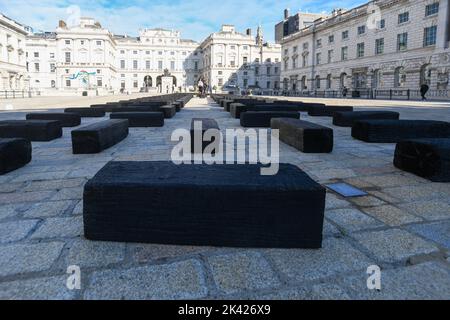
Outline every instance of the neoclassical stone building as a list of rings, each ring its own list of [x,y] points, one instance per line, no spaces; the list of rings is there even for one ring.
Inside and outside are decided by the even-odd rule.
[[[202,77],[210,87],[220,91],[253,89],[257,91],[262,91],[270,93],[279,88],[281,57],[281,45],[265,43],[261,27],[259,27],[255,38],[253,35],[251,29],[247,29],[245,34],[236,31],[234,26],[230,25],[223,25],[220,31],[212,34],[202,43],[200,47],[202,51],[203,59],[203,64]]]
[[[450,13],[449,0],[377,0],[347,11],[335,10],[329,17],[317,19],[313,24],[287,36],[282,38],[282,75],[283,89],[293,92],[321,91],[323,95],[340,93],[344,87],[359,94],[381,95],[383,91],[405,92],[409,90],[416,93],[423,83],[430,85],[430,94],[437,97],[448,98],[450,66]]]
[[[25,44],[26,42],[27,28],[19,23],[1,14],[0,15],[0,91],[9,90],[23,90],[28,87],[29,81],[26,68],[26,58],[25,54],[26,50]]]

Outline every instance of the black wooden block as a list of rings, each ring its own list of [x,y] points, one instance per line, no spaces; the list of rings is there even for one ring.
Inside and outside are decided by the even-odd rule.
[[[78,114],[70,113],[31,113],[26,115],[26,119],[29,120],[50,120],[59,121],[62,127],[72,127],[79,126],[81,123],[81,118]]]
[[[256,112],[250,111],[252,112],[245,112],[241,114],[240,121],[241,126],[246,127],[250,127],[269,128],[271,125],[271,120],[274,118],[291,118],[300,119],[300,113],[296,112]]]
[[[32,148],[31,143],[28,139],[15,138],[10,139],[0,139],[0,175],[2,175],[20,168],[24,166],[30,162],[32,158]]]
[[[219,126],[216,120],[212,119],[202,118],[193,118],[191,122],[191,129],[190,133],[191,137],[191,153],[203,153],[206,147],[210,145],[210,144],[214,142],[214,138],[212,141],[203,141],[203,138],[206,131],[211,129],[215,129],[220,130]],[[202,139],[201,148],[200,146],[201,150],[195,150],[195,140],[193,140],[197,137],[198,137]],[[195,127],[194,128],[195,123],[201,123],[202,127],[202,129],[200,132],[196,132]]]
[[[120,113],[139,112],[158,112],[160,108],[160,106],[145,106],[129,105],[131,106],[127,106],[115,108],[112,111],[112,113]]]
[[[343,106],[328,106],[324,107],[318,106],[311,106],[308,113],[309,116],[314,116],[331,117],[333,116],[335,112],[349,112],[353,111],[353,107]]]
[[[0,121],[0,138],[22,138],[27,139],[31,141],[50,141],[62,137],[63,132],[61,124],[59,121],[45,120],[8,120],[4,121]]]
[[[450,123],[441,121],[423,120],[361,120],[355,122],[352,128],[352,136],[357,139],[367,142],[380,143],[396,143],[406,139],[427,138],[446,138],[450,137]]]
[[[108,103],[106,104],[101,104],[91,105],[90,108],[103,110],[106,114],[107,111],[108,113],[112,112],[117,108],[119,108],[123,106],[118,103]]]
[[[419,176],[430,180],[434,182],[450,182],[450,138],[437,138],[433,139],[417,139],[401,141],[397,144],[394,159],[394,165],[398,168],[405,171],[410,172]]]
[[[179,245],[285,248],[320,248],[322,244],[322,236],[326,190],[297,167],[289,164],[281,164],[278,174],[274,176],[261,176],[261,165],[196,165],[190,164],[176,165],[170,162],[110,162],[92,179],[84,186],[84,233],[87,239],[101,241],[134,242]]]
[[[69,113],[74,113],[80,115],[81,117],[85,117],[87,118],[91,117],[93,118],[100,117],[104,117],[105,115],[105,110],[101,108],[66,108],[64,111],[64,112]]]
[[[129,122],[129,127],[164,127],[164,114],[161,112],[117,112],[115,113],[111,113],[110,118],[113,119],[127,119]]]
[[[308,111],[310,107],[300,104],[282,104],[272,103],[252,105],[246,105],[239,103],[232,103],[230,106],[230,113],[233,118],[239,119],[241,114],[245,112],[254,111],[262,111],[266,112],[270,111],[283,112],[295,112]]]
[[[182,107],[181,106],[181,102],[177,101],[176,101],[172,103],[172,107],[173,105],[176,109],[176,112],[180,112]]]
[[[400,116],[399,112],[385,111],[348,111],[346,112],[335,112],[333,116],[333,124],[337,126],[344,127],[352,127],[355,122],[361,120],[365,120],[378,119],[376,120],[389,119],[398,120]]]
[[[296,119],[286,118],[276,118],[271,120],[271,129],[279,129],[279,137],[281,141],[305,153],[328,153],[332,152],[334,142],[333,129],[309,122]]]
[[[163,112],[165,118],[168,119],[173,118],[176,114],[176,107],[175,107],[171,105],[168,105],[160,107],[158,111]]]
[[[107,120],[92,124],[82,128],[72,131],[72,145],[74,154],[93,154],[98,153],[118,143],[127,137],[129,132],[129,124],[128,120],[120,119],[114,119],[112,120]]]

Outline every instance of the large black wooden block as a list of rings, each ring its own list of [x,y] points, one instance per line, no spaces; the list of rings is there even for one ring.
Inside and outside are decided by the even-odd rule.
[[[115,108],[112,111],[112,113],[120,113],[139,112],[157,112],[160,108],[160,106],[147,106],[129,105],[131,106],[127,106]]]
[[[24,166],[30,162],[32,158],[32,148],[31,143],[28,139],[15,138],[10,139],[0,139],[0,175],[13,171],[20,168]]]
[[[118,112],[116,113],[111,113],[110,118],[113,119],[127,119],[129,122],[129,127],[164,127],[164,114],[161,112]]]
[[[309,122],[296,119],[284,118],[276,118],[271,120],[271,129],[279,129],[279,137],[281,141],[305,153],[332,153],[334,140],[333,135],[333,129]]]
[[[193,118],[191,124],[191,128],[190,132],[191,138],[191,153],[203,153],[206,147],[213,143],[214,139],[211,141],[203,141],[204,136],[205,132],[211,129],[220,130],[219,126],[216,120],[212,119],[202,118]],[[195,148],[195,138],[201,139],[200,148]],[[201,125],[201,131],[197,132],[195,126],[196,123]]]
[[[397,144],[394,159],[394,165],[398,168],[405,171],[413,173],[417,175],[428,179],[434,182],[450,182],[450,138],[437,138],[433,139],[418,139],[401,141]]]
[[[129,132],[129,124],[128,120],[120,119],[114,119],[112,120],[107,120],[92,124],[82,128],[72,131],[72,145],[74,154],[93,154],[98,153],[118,143],[127,137]]]
[[[163,112],[165,118],[168,119],[173,118],[176,114],[176,107],[171,105],[168,105],[160,107],[158,111]]]
[[[446,138],[450,137],[450,123],[441,121],[421,120],[361,120],[355,122],[352,128],[352,136],[357,139],[367,142],[380,143],[396,143],[406,139],[427,138]]]
[[[241,114],[245,112],[254,111],[262,111],[266,112],[270,111],[283,112],[293,112],[308,111],[310,107],[300,104],[282,104],[272,103],[252,105],[246,105],[238,103],[232,103],[230,106],[230,113],[233,118],[239,119]]]
[[[300,113],[296,112],[256,112],[250,111],[252,112],[246,112],[242,113],[240,119],[240,123],[242,127],[250,127],[269,128],[271,125],[271,120],[274,118],[291,118],[300,119]]]
[[[282,163],[276,176],[262,176],[260,170],[262,165],[176,165],[171,162],[110,162],[92,179],[84,186],[84,233],[87,239],[101,241],[135,242],[180,245],[248,247],[299,248],[321,248],[322,236],[326,190],[296,166]]]
[[[108,113],[112,112],[117,108],[118,108],[123,106],[118,103],[109,103],[105,104],[99,104],[91,105],[90,108],[103,110],[106,114],[107,111]]]
[[[331,117],[333,116],[335,112],[349,112],[353,111],[353,107],[343,106],[328,106],[324,107],[316,106],[311,106],[308,113],[309,116],[314,116]]]
[[[389,119],[398,120],[400,116],[399,112],[385,111],[348,111],[346,112],[335,112],[333,116],[333,124],[337,126],[344,127],[352,127],[355,122],[361,120],[368,120],[377,119],[375,120]]]
[[[0,138],[22,138],[27,139],[31,141],[50,141],[62,137],[63,132],[61,124],[59,121],[45,120],[8,120],[4,121],[0,121]]]
[[[101,108],[66,108],[64,111],[64,112],[69,113],[74,113],[80,115],[81,117],[85,117],[89,118],[90,117],[94,118],[99,117],[104,117],[105,115],[105,110]]]
[[[72,127],[79,126],[81,123],[81,118],[78,114],[70,113],[31,113],[26,115],[26,119],[29,120],[50,120],[59,121],[62,127]]]

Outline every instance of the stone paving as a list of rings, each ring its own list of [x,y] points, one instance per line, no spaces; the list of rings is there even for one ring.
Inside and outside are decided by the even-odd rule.
[[[72,155],[71,150],[70,129],[65,129],[63,138],[48,142],[33,143],[33,161],[26,167],[0,177],[0,299],[450,299],[450,184],[434,183],[396,169],[392,164],[395,144],[368,144],[352,139],[349,128],[335,128],[335,148],[332,154],[304,154],[284,144],[280,145],[281,161],[297,165],[320,183],[347,182],[368,192],[366,197],[347,199],[331,192],[327,196],[324,248],[316,250],[244,249],[91,242],[83,239],[82,206],[82,192],[84,183],[110,160],[169,160],[174,142],[169,141],[173,129],[189,128],[192,117],[214,117],[222,129],[239,127],[239,120],[233,119],[210,101],[194,99],[173,119],[167,120],[164,128],[130,129],[130,136],[119,144],[97,155]],[[400,111],[403,118],[429,118],[450,121],[449,109],[442,107],[433,108],[403,107],[388,107]],[[367,267],[378,264],[382,270],[382,291],[367,290]],[[82,290],[70,290],[66,288],[67,267],[75,264],[81,268]],[[24,119],[24,112],[2,112],[0,119]],[[331,127],[331,118],[312,118],[302,113],[302,118]],[[101,120],[84,119],[82,125]]]

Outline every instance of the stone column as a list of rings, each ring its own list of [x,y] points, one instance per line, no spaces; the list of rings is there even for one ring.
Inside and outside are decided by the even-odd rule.
[[[441,49],[448,48],[450,39],[450,11],[449,0],[441,0],[439,4],[438,25],[437,38],[437,42],[436,47]]]

